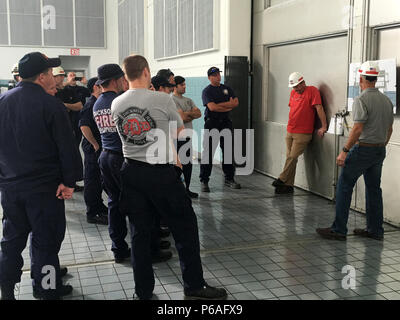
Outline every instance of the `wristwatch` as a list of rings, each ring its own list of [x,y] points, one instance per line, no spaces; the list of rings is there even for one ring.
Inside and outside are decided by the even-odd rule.
[[[342,152],[349,153],[350,150],[345,147],[344,146],[342,150],[344,151]]]

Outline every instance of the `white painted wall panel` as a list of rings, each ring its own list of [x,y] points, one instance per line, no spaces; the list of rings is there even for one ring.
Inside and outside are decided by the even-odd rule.
[[[374,26],[384,24],[388,24],[396,22],[400,22],[400,0],[371,0],[370,11],[370,26]]]
[[[322,1],[320,0],[299,0],[282,3],[281,5],[269,8],[263,12],[262,40],[264,44],[269,44],[327,34],[347,30],[348,18],[348,12],[349,0]]]

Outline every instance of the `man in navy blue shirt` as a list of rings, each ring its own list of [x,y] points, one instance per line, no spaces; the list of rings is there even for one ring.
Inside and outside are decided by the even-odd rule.
[[[95,84],[99,79],[96,77],[88,80],[88,88],[91,92],[91,96],[88,100],[80,114],[79,126],[84,137],[82,143],[82,147],[84,154],[84,164],[85,168],[84,173],[84,198],[87,209],[87,221],[90,223],[104,225],[108,225],[108,208],[103,204],[102,193],[103,192],[101,175],[98,160],[102,150],[101,137],[97,125],[93,117],[93,107],[101,93],[101,87]]]
[[[118,134],[116,126],[111,117],[111,106],[114,99],[118,97],[118,94],[124,91],[124,73],[118,64],[107,64],[98,68],[98,81],[95,83],[102,88],[102,93],[96,102],[93,108],[93,115],[101,136],[101,141],[103,150],[99,158],[99,165],[105,189],[109,197],[108,204],[108,213],[109,231],[112,242],[112,249],[116,263],[121,263],[130,257],[130,250],[125,240],[127,233],[126,215],[120,212],[119,207],[119,202],[121,191],[121,181],[120,170],[124,161],[122,150],[122,143]]]
[[[211,175],[213,159],[215,154],[218,143],[213,143],[213,140],[208,132],[214,129],[220,133],[225,129],[232,131],[232,142],[233,140],[233,127],[232,122],[229,117],[230,111],[239,106],[239,101],[231,88],[221,83],[221,72],[217,67],[213,67],[208,70],[208,77],[210,82],[209,86],[205,88],[202,95],[203,103],[206,108],[205,115],[205,133],[200,178],[201,182],[202,192],[211,192],[208,184]],[[222,135],[219,139],[221,148],[223,152],[223,171],[225,175],[225,185],[235,189],[239,189],[242,187],[234,181],[235,170],[233,160],[233,146],[227,146],[226,152],[224,146],[225,141]],[[225,163],[226,153],[229,149],[231,153],[231,163]]]
[[[32,232],[32,259],[33,293],[36,298],[47,299],[57,299],[72,292],[72,287],[62,285],[58,253],[65,235],[66,222],[64,200],[71,199],[75,182],[81,179],[82,165],[79,161],[78,154],[65,106],[58,100],[45,92],[55,85],[51,69],[60,65],[60,59],[50,59],[37,51],[26,55],[19,61],[19,70],[22,81],[16,88],[0,96],[0,181],[1,201],[3,209],[3,237],[1,241],[0,262],[0,285],[3,299],[8,300],[14,299],[14,286],[21,281],[23,262],[22,253],[25,248],[29,233]],[[43,277],[50,275],[56,287],[46,288],[42,285]]]

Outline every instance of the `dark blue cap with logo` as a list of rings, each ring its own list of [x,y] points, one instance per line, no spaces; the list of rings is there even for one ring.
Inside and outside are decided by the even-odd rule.
[[[98,80],[95,85],[101,85],[108,81],[109,81],[113,79],[118,79],[124,76],[124,72],[118,64],[105,64],[107,65],[100,66],[98,69]]]
[[[18,66],[19,74],[22,79],[26,79],[31,78],[41,73],[47,69],[52,68],[59,67],[61,64],[61,60],[58,58],[49,58],[45,55],[39,52],[33,52],[25,55],[19,62]]]
[[[216,67],[213,67],[209,69],[207,73],[208,75],[209,76],[210,76],[216,73],[220,73],[223,71],[220,71],[220,69]]]

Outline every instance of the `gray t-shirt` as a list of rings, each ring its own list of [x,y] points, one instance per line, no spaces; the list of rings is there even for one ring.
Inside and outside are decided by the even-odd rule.
[[[173,99],[165,93],[155,92],[145,89],[134,89],[126,92],[114,100],[111,108],[113,120],[116,124],[118,132],[122,141],[124,157],[130,159],[153,164],[159,164],[174,163],[174,148],[173,139],[176,139],[176,129],[183,127],[183,122],[177,110]]]
[[[359,139],[362,142],[372,144],[384,144],[387,139],[388,131],[393,124],[394,121],[393,106],[389,98],[384,95],[376,88],[369,88],[364,90],[360,96],[355,98],[353,110],[353,118],[355,123],[364,123],[363,131]]]
[[[193,101],[189,98],[185,97],[180,97],[173,95],[173,98],[176,104],[176,107],[184,112],[188,112],[193,110],[196,106]],[[185,123],[185,128],[188,129],[193,129],[193,125],[192,121],[190,122]]]

